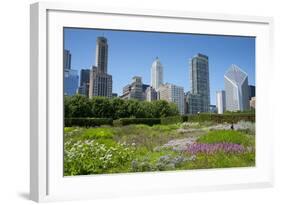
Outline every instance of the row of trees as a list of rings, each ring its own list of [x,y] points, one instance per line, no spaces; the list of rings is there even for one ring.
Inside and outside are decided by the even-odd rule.
[[[78,95],[73,96],[64,96],[64,116],[67,118],[87,117],[96,118],[111,118],[115,119],[124,118],[129,118],[133,117],[138,118],[155,118],[173,116],[180,115],[176,104],[161,100],[153,101],[152,102],[133,100],[125,100],[118,98],[113,98],[111,99],[103,97],[94,97],[90,99],[84,96]]]

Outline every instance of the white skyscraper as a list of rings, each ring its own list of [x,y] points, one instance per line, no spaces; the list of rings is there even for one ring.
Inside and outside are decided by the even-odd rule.
[[[216,100],[217,104],[216,105],[218,114],[223,114],[226,108],[226,107],[225,91],[224,90],[220,90],[222,91],[217,91],[216,94]]]
[[[231,65],[231,66],[224,76],[225,89],[226,101],[226,110],[231,111],[244,111],[249,109],[249,96],[248,91],[249,93],[248,80],[248,75],[241,69],[237,66],[235,65]]]
[[[161,84],[163,84],[163,67],[160,61],[157,57],[153,63],[152,62],[151,73],[151,85],[155,90],[159,90],[158,89]]]
[[[169,102],[175,103],[177,106],[180,114],[183,115],[184,113],[184,88],[182,87],[167,83],[166,84],[162,84],[159,88],[159,96],[160,100],[165,100]]]

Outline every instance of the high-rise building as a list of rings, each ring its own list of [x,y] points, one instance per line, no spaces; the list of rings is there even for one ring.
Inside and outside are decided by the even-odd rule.
[[[163,67],[158,57],[156,57],[156,58],[152,64],[151,71],[151,86],[157,91],[160,85],[163,84]]]
[[[202,112],[203,103],[202,98],[203,97],[199,94],[193,94],[189,92],[186,98],[187,103],[188,105],[188,109],[187,107],[188,114],[197,114],[201,112]]]
[[[93,66],[90,72],[90,79],[89,92],[89,96],[90,98],[94,96],[101,96],[111,98],[112,96],[112,76],[105,73],[100,72],[96,66]]]
[[[98,37],[96,43],[96,66],[93,66],[90,72],[89,94],[89,97],[98,96],[102,96],[111,98],[112,96],[112,76],[107,73],[108,49],[107,39],[104,37]]]
[[[255,93],[255,86],[253,85],[249,85],[249,100],[251,100],[251,98],[256,96]]]
[[[145,93],[145,97],[146,101],[152,102],[151,101],[157,100],[157,93],[155,89],[152,87],[150,86],[146,88]]]
[[[78,82],[79,78],[77,70],[67,69],[65,69],[64,72],[64,95],[71,96],[76,94],[78,86]]]
[[[78,86],[78,82],[79,78],[77,70],[72,70],[71,67],[71,54],[69,50],[64,49],[63,60],[64,79],[64,95],[66,95],[71,96],[76,94]]]
[[[80,72],[80,84],[78,89],[78,93],[82,95],[89,96],[89,91],[90,75],[90,69],[81,69]]]
[[[184,113],[184,88],[182,87],[167,83],[165,84],[160,85],[159,90],[159,99],[161,100],[165,100],[169,102],[175,103],[177,106],[180,114],[183,115]]]
[[[217,91],[216,94],[216,105],[218,114],[222,114],[224,113],[226,108],[226,104],[225,91],[223,90],[219,91]]]
[[[69,50],[64,49],[63,58],[63,69],[66,70],[70,70],[71,68],[71,54]]]
[[[104,37],[97,37],[96,42],[96,65],[98,69],[101,73],[107,73],[108,55],[108,48],[107,39]]]
[[[132,83],[127,85],[123,88],[123,95],[119,97],[121,97],[123,99],[131,99],[144,100],[143,87],[142,81],[141,77],[137,76],[134,76],[132,79]]]
[[[231,66],[227,71],[224,76],[225,91],[226,101],[226,110],[231,111],[244,111],[249,109],[249,96],[248,91],[249,93],[248,80],[248,76],[242,69],[235,65],[231,65]]]
[[[187,98],[189,102],[189,106],[188,111],[192,114],[200,112],[209,112],[210,108],[210,96],[209,75],[209,65],[208,60],[209,62],[208,56],[199,53],[190,60],[190,64],[189,65],[190,69],[190,73],[191,91],[188,97]]]

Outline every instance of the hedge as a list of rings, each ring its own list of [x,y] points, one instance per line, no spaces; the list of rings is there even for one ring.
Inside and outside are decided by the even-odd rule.
[[[77,126],[88,127],[92,127],[104,125],[113,125],[113,119],[111,118],[65,118],[64,122],[66,127]]]
[[[247,121],[255,122],[255,114],[242,113],[224,114],[209,114],[205,113],[203,114],[195,115],[191,115],[187,116],[187,121],[194,122],[212,121],[217,123],[221,123],[225,122],[230,123],[235,123],[242,120]],[[184,119],[183,121],[185,121]]]
[[[161,124],[161,119],[159,118],[121,118],[117,120],[114,120],[113,124],[115,125],[113,126],[123,126],[133,124],[145,124],[151,126],[157,124]]]
[[[161,118],[161,124],[165,124],[163,125],[168,124],[172,124],[179,123],[183,122],[183,117],[181,116],[171,116],[173,117],[169,117]]]

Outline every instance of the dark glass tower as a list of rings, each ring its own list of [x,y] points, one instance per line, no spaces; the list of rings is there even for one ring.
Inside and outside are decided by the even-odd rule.
[[[190,75],[191,87],[191,91],[188,97],[189,101],[195,103],[189,103],[189,109],[190,113],[207,112],[209,112],[210,108],[210,96],[209,75],[209,69],[208,56],[199,53],[191,59],[190,64]]]

